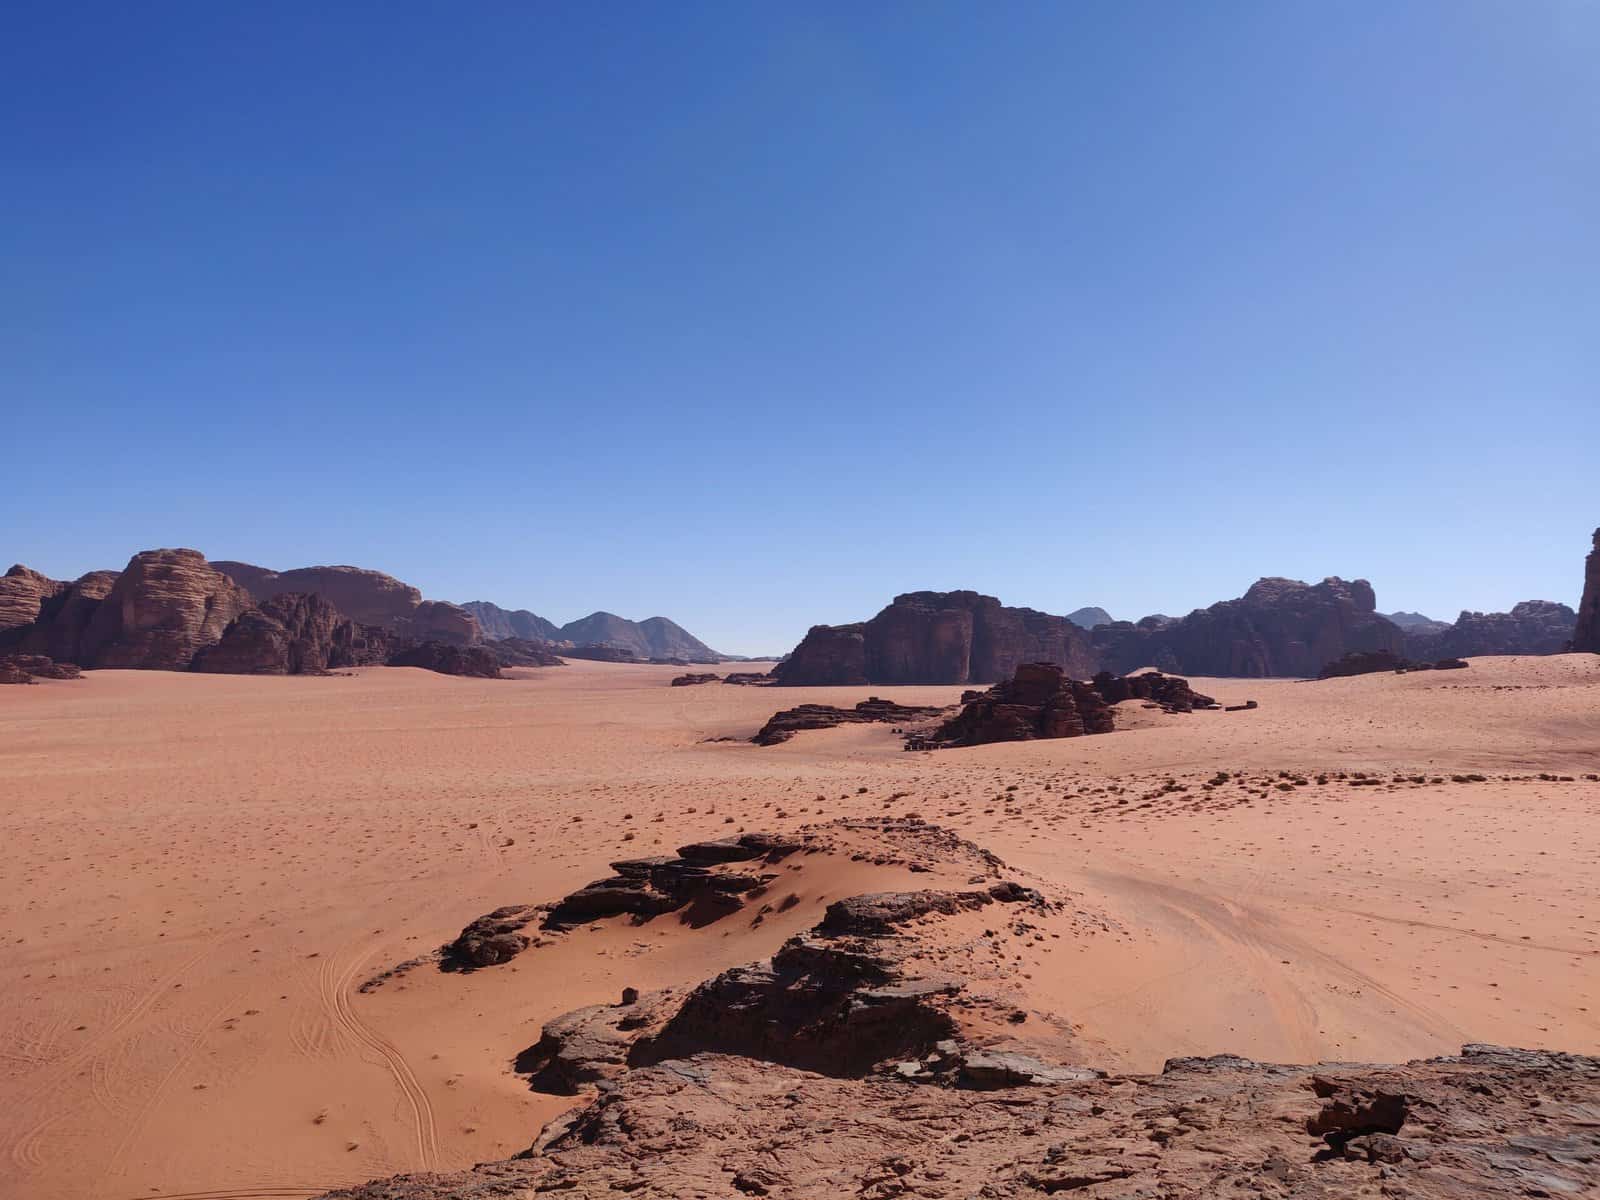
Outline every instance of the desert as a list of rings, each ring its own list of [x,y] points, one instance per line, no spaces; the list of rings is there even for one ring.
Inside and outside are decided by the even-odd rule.
[[[829,830],[839,821],[922,821],[998,857],[1005,877],[1059,902],[962,968],[969,987],[993,990],[1027,1020],[971,1034],[1091,1071],[1155,1074],[1168,1058],[1233,1054],[1264,1062],[1396,1062],[1456,1053],[1466,1042],[1600,1051],[1600,782],[1600,658],[1574,654],[1473,659],[1469,671],[1366,675],[1321,681],[1196,679],[1195,689],[1257,710],[1173,714],[1131,700],[1127,726],[1112,734],[915,753],[884,723],[805,731],[779,746],[748,742],[782,699],[849,706],[861,688],[671,687],[675,667],[579,661],[487,681],[384,666],[313,678],[103,670],[0,692],[0,777],[6,781],[3,1143],[10,1196],[311,1196],[387,1174],[461,1169],[514,1155],[584,1097],[533,1090],[518,1061],[560,1015],[637,990],[681,989],[772,953],[850,895],[965,886],[971,861],[838,850],[776,864],[784,900],[762,915],[752,901],[711,919],[605,917],[573,926],[495,967],[452,973],[427,957],[479,916],[506,905],[554,901],[607,874],[609,862],[751,831]],[[980,912],[929,929],[929,942],[966,954],[1000,918]],[[879,688],[904,705],[952,706],[960,686]]]

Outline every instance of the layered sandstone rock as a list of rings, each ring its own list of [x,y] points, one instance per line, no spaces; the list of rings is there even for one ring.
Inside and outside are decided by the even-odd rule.
[[[47,656],[23,653],[0,654],[0,682],[17,683],[26,683],[35,678],[42,678],[62,680],[77,679],[81,677],[81,670],[74,664],[56,662]]]
[[[1576,615],[1573,647],[1575,651],[1600,653],[1600,528],[1594,533],[1593,548],[1586,558],[1584,586],[1579,608]]]
[[[1072,679],[1056,663],[1042,662],[1019,665],[1012,678],[967,701],[960,712],[942,725],[928,740],[932,745],[969,746],[995,742],[1082,736],[1113,731],[1113,718],[1110,706],[1091,684]]]
[[[345,565],[305,567],[282,572],[231,560],[220,560],[213,565],[247,589],[258,603],[283,593],[319,594],[343,615],[359,623],[396,628],[409,619],[422,601],[421,591],[381,572]]]
[[[481,645],[466,646],[439,641],[411,642],[407,641],[391,651],[386,661],[388,666],[424,668],[441,674],[501,679],[499,660],[493,652]]]
[[[1066,618],[1002,605],[996,598],[969,591],[908,593],[901,595],[870,621],[854,625],[813,627],[791,656],[772,671],[776,682],[790,686],[874,684],[939,684],[995,681],[1009,676],[1021,662],[1055,661],[1073,672],[1088,675],[1095,669],[1093,649],[1088,635]]]
[[[1103,667],[1119,675],[1150,664],[1162,670],[1209,676],[1238,677],[1287,676],[1314,677],[1324,665],[1352,651],[1404,651],[1404,633],[1376,611],[1374,590],[1366,580],[1346,581],[1332,576],[1315,585],[1282,578],[1262,578],[1239,599],[1216,604],[1175,621],[1152,620],[1134,625],[1122,622],[1097,628],[1092,636]]]
[[[1564,652],[1573,642],[1577,616],[1572,608],[1557,602],[1534,600],[1517,603],[1509,613],[1487,613],[1462,611],[1454,624],[1434,632],[1407,632],[1404,645],[1407,656],[1417,660],[1434,660],[1446,657],[1472,657],[1494,655],[1544,655]]]
[[[382,661],[383,647],[371,644],[376,630],[364,630],[341,615],[328,601],[318,594],[285,593],[251,608],[231,622],[216,645],[205,647],[196,654],[191,669],[202,672],[237,674],[316,674],[333,668],[362,665]]]
[[[120,572],[95,570],[66,585],[42,604],[36,623],[22,632],[17,645],[22,651],[44,655],[58,661],[81,662],[82,639],[96,611],[116,583]]]
[[[877,697],[871,697],[850,709],[818,704],[804,704],[774,714],[750,741],[758,745],[768,746],[785,742],[801,731],[832,728],[842,724],[881,723],[895,724],[920,721],[937,715],[944,710],[936,707],[903,705]]]
[[[32,625],[38,619],[42,605],[64,589],[66,585],[20,564],[15,564],[0,579],[0,634]]]
[[[254,604],[249,593],[213,566],[197,550],[163,549],[137,553],[95,609],[80,639],[79,660],[83,667],[177,670],[187,669],[200,648],[217,642],[230,622]]]

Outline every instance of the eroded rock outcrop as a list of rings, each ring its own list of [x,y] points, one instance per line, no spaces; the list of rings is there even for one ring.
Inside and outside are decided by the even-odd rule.
[[[1496,655],[1544,655],[1564,652],[1573,642],[1577,615],[1569,606],[1549,601],[1534,600],[1517,603],[1509,613],[1461,612],[1454,624],[1433,632],[1408,632],[1404,643],[1406,655],[1417,661]]]
[[[82,639],[96,611],[116,583],[120,572],[106,570],[87,573],[44,600],[33,626],[15,631],[18,636],[17,647],[24,652],[45,655],[57,661],[82,663]]]
[[[368,645],[368,638],[378,631],[361,630],[319,594],[285,593],[244,611],[228,625],[218,643],[202,648],[194,657],[191,670],[208,673],[247,674],[316,674],[335,668],[381,661],[381,648]]]
[[[136,553],[92,613],[79,641],[79,665],[100,668],[187,670],[199,649],[217,642],[230,622],[254,605],[249,593],[209,563],[197,550],[165,549]]]
[[[443,674],[497,679],[501,678],[500,662],[492,651],[481,645],[463,645],[438,641],[406,642],[390,652],[386,660],[387,665],[398,667],[417,667]]]
[[[1436,661],[1413,661],[1388,651],[1352,652],[1337,660],[1324,666],[1317,678],[1325,679],[1383,672],[1404,673],[1435,670],[1466,669],[1470,664],[1459,658],[1443,658]]]
[[[14,683],[26,683],[31,678],[42,678],[60,680],[79,679],[82,671],[74,664],[54,661],[47,656],[24,653],[0,653],[0,672],[8,676],[4,681]]]
[[[844,724],[917,722],[935,716],[944,710],[937,707],[903,705],[876,697],[871,697],[851,709],[819,704],[804,704],[774,714],[750,741],[767,747],[787,741],[800,731],[832,728]]]
[[[1102,666],[1118,675],[1146,666],[1193,675],[1232,677],[1315,676],[1325,664],[1354,651],[1404,652],[1404,635],[1398,627],[1377,613],[1374,592],[1368,581],[1330,577],[1315,585],[1282,578],[1261,578],[1241,598],[1216,604],[1175,621],[1149,620],[1132,625],[1123,621],[1095,629],[1092,636]]]
[[[1020,663],[1051,660],[1078,674],[1089,675],[1096,667],[1090,636],[1065,617],[1002,605],[998,599],[969,591],[908,593],[901,595],[871,620],[855,625],[813,627],[790,657],[772,670],[777,683],[792,686],[989,683],[1010,676]]]
[[[515,637],[486,640],[483,645],[497,660],[502,667],[514,667],[518,666],[539,667],[565,665],[549,643],[541,640]]]
[[[425,601],[418,589],[379,571],[346,565],[312,566],[280,572],[230,559],[212,564],[246,588],[258,603],[284,593],[317,594],[356,624],[383,628],[396,638],[467,645],[481,641],[482,633],[475,617],[463,607],[444,601]]]
[[[1584,583],[1581,601],[1576,615],[1573,645],[1575,651],[1600,653],[1600,528],[1594,533],[1593,548],[1586,558]]]
[[[21,564],[14,564],[0,579],[0,634],[32,625],[38,620],[41,608],[46,601],[64,589],[66,585],[43,575]]]
[[[720,676],[714,673],[688,673],[673,677],[670,686],[675,687],[695,686],[713,683],[720,681]]]

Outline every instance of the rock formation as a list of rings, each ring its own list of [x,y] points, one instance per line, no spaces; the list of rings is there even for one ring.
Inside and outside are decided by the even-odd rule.
[[[996,742],[1069,737],[1113,732],[1114,726],[1113,705],[1128,699],[1143,699],[1169,712],[1185,712],[1217,706],[1212,698],[1192,691],[1187,680],[1155,671],[1127,677],[1101,672],[1090,682],[1074,681],[1055,663],[1041,662],[1020,665],[1012,678],[982,693],[966,693],[961,711],[930,734],[912,734],[907,747],[914,749],[978,745]]]
[[[788,741],[798,731],[832,728],[846,723],[898,723],[922,720],[937,715],[943,710],[936,707],[903,705],[876,697],[871,697],[850,709],[818,704],[804,704],[774,714],[750,741],[766,747]]]
[[[1325,663],[1339,659],[1352,650],[1404,652],[1402,630],[1375,612],[1375,594],[1366,580],[1345,581],[1332,576],[1315,585],[1281,578],[1262,578],[1239,599],[1222,602],[1175,621],[1147,620],[1134,625],[1124,622],[1098,628],[1092,634],[1103,667],[1119,675],[1146,666],[1193,675],[1232,677],[1292,676],[1314,677]]]
[[[583,660],[621,663],[633,663],[642,661],[632,650],[624,647],[604,644],[584,644],[582,645],[561,645],[558,652],[566,657]]]
[[[0,579],[0,634],[32,625],[38,618],[43,604],[62,590],[66,586],[20,564],[15,564]]]
[[[672,678],[670,686],[674,687],[695,686],[718,682],[721,677],[714,673],[687,673]]]
[[[527,610],[507,610],[487,601],[471,601],[460,606],[476,618],[485,638],[499,640],[516,638],[534,641],[552,642],[561,640],[558,627],[550,621]]]
[[[1025,1200],[1049,1194],[1103,1200],[1244,1196],[1310,1200],[1389,1196],[1423,1200],[1524,1200],[1531,1196],[1578,1197],[1600,1194],[1600,1159],[1593,1119],[1600,1102],[1600,1058],[1469,1044],[1457,1055],[1393,1065],[1280,1066],[1229,1055],[1169,1060],[1161,1074],[1109,1076],[1070,1070],[1055,1079],[1017,1072],[1010,1090],[987,1094],[967,1090],[958,1072],[911,1084],[897,1072],[855,1078],[811,1072],[742,1056],[700,1053],[645,1068],[617,1070],[586,1106],[552,1121],[523,1155],[454,1174],[405,1176],[331,1193],[325,1200],[480,1200],[547,1195],[578,1199],[680,1200],[689,1196],[929,1197]],[[610,1020],[620,1027],[633,1009],[616,1006]]]
[[[723,657],[666,617],[653,617],[636,622],[605,612],[597,612],[562,626],[557,635],[558,639],[580,645],[607,646],[631,651],[635,659],[681,659],[691,663],[716,663]]]
[[[1335,661],[1324,666],[1318,677],[1324,679],[1382,672],[1405,673],[1417,671],[1459,669],[1467,668],[1469,664],[1459,658],[1446,658],[1433,661],[1412,661],[1388,651],[1352,652]]]
[[[498,659],[492,651],[481,645],[466,646],[439,641],[407,642],[389,653],[386,665],[398,667],[417,667],[443,674],[497,679],[502,678]]]
[[[2,653],[0,657],[0,683],[23,684],[30,683],[35,677],[62,680],[81,678],[81,671],[76,665],[56,662],[46,656],[23,653]]]
[[[95,612],[116,583],[119,573],[114,571],[95,571],[84,575],[45,600],[33,625],[17,632],[20,636],[17,645],[23,651],[47,656],[58,661],[82,663],[82,639]]]
[[[723,684],[738,686],[766,686],[771,684],[775,681],[772,675],[766,672],[729,672],[722,680]]]
[[[1418,612],[1397,611],[1392,613],[1381,614],[1404,631],[1408,635],[1423,635],[1435,633],[1441,633],[1450,628],[1450,623],[1431,618]]]
[[[80,639],[78,662],[85,667],[182,670],[187,668],[198,650],[219,640],[228,623],[252,606],[252,596],[230,578],[210,565],[197,550],[163,549],[136,553],[94,611]]]
[[[197,672],[239,674],[316,674],[332,669],[382,662],[388,649],[382,629],[360,626],[342,616],[321,594],[284,593],[247,610],[230,623],[217,644],[202,648],[195,656],[191,668]]]
[[[467,645],[481,640],[482,635],[475,617],[464,608],[444,601],[424,601],[419,589],[378,571],[344,565],[304,567],[282,572],[225,559],[213,565],[248,590],[258,604],[282,593],[319,594],[344,616],[360,625],[379,626],[402,638]]]
[[[1094,671],[1094,654],[1088,635],[1066,618],[1003,605],[995,598],[968,591],[918,592],[901,595],[871,620],[850,626],[814,626],[789,658],[773,669],[777,683],[792,686],[988,683],[1007,677],[1023,662],[1052,661],[1084,676]]]
[[[1594,532],[1593,547],[1586,560],[1584,585],[1579,608],[1576,615],[1573,647],[1574,651],[1600,653],[1600,528]]]
[[[515,666],[543,667],[564,665],[563,661],[546,641],[517,637],[507,637],[484,641],[483,647],[493,655],[502,667]]]
[[[1407,630],[1403,647],[1409,657],[1420,660],[1495,655],[1544,655],[1564,652],[1573,641],[1577,614],[1565,604],[1534,600],[1517,603],[1509,613],[1461,612],[1455,623],[1431,632]]]

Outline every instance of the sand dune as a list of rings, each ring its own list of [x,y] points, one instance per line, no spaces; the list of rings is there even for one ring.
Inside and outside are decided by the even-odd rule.
[[[923,884],[901,867],[813,858],[785,880],[795,905],[762,921],[602,923],[498,969],[446,976],[426,965],[362,993],[362,982],[449,939],[472,917],[505,903],[552,899],[606,872],[606,863],[744,829],[786,829],[843,815],[921,815],[997,851],[1021,876],[1075,900],[1018,953],[1016,980],[1030,1009],[1060,1018],[1092,1065],[1153,1069],[1168,1055],[1230,1051],[1279,1060],[1403,1058],[1481,1040],[1595,1051],[1600,1036],[1600,781],[1600,657],[1476,659],[1469,671],[1324,681],[1194,680],[1224,702],[1258,699],[1257,711],[1171,716],[1136,707],[1113,736],[908,755],[888,728],[864,725],[804,734],[772,749],[713,739],[748,737],[775,709],[803,701],[852,704],[874,690],[905,703],[953,703],[960,687],[793,689],[666,686],[675,668],[583,663],[486,682],[383,667],[330,678],[250,678],[123,672],[0,690],[0,925],[0,1194],[11,1198],[297,1196],[399,1170],[459,1166],[516,1152],[570,1099],[533,1092],[511,1066],[548,1018],[619,991],[698,981],[724,966],[763,957],[840,895]]]

